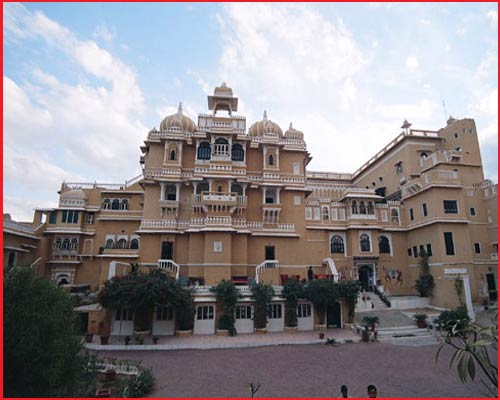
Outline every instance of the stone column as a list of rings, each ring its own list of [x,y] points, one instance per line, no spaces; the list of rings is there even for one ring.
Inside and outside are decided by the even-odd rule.
[[[470,282],[469,275],[462,275],[462,277],[464,292],[465,300],[468,313],[468,314],[472,321],[476,320],[475,319],[475,314],[472,303],[471,296]]]

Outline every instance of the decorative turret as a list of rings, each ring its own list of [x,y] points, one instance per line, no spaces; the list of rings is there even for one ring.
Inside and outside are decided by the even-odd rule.
[[[292,127],[292,123],[291,121],[288,129],[285,133],[284,137],[286,138],[293,139],[299,139],[303,140],[304,136],[303,132],[296,129]]]
[[[227,86],[225,82],[222,82],[221,86],[216,87],[214,90],[214,95],[208,97],[208,106],[209,110],[213,110],[213,115],[215,115],[218,110],[226,110],[231,116],[233,111],[237,111],[238,105],[238,98],[233,96],[233,92],[231,88]]]
[[[160,131],[164,131],[170,128],[180,128],[183,132],[186,131],[192,133],[196,130],[196,126],[195,122],[188,117],[183,115],[182,108],[182,103],[179,103],[179,107],[177,113],[171,115],[164,118],[160,124]]]
[[[281,129],[278,124],[272,121],[267,119],[267,111],[264,111],[263,118],[262,120],[255,123],[250,127],[249,132],[249,136],[264,136],[265,133],[273,133],[278,135],[278,137],[283,137],[283,133]]]

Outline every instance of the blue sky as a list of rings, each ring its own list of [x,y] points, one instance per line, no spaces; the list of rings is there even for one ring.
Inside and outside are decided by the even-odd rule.
[[[497,181],[498,117],[498,12],[496,3],[384,3],[342,4],[150,3],[6,3],[4,7],[4,212],[10,212],[15,219],[30,220],[34,206],[55,206],[61,181],[122,182],[139,174],[139,147],[152,126],[158,127],[163,117],[174,112],[180,100],[186,113],[195,120],[197,113],[207,111],[206,95],[224,80],[240,98],[239,114],[247,116],[247,126],[262,117],[263,110],[285,130],[290,122],[303,132],[313,159],[308,168],[322,171],[353,172],[400,132],[401,123],[405,117],[417,128],[438,129],[445,125],[447,116],[476,118],[486,177]]]

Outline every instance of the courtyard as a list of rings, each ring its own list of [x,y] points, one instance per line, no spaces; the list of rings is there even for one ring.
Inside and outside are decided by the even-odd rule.
[[[152,368],[156,379],[156,386],[150,397],[250,397],[249,382],[260,383],[261,387],[254,397],[339,397],[341,384],[348,385],[350,397],[366,397],[366,386],[373,383],[378,389],[379,397],[408,397],[426,398],[486,397],[478,376],[473,383],[463,384],[459,381],[456,370],[447,368],[452,351],[444,349],[438,363],[434,362],[437,345],[421,346],[405,346],[382,343],[363,343],[359,342],[332,346],[323,344],[275,346],[252,348],[205,350],[143,351],[99,351],[99,356],[142,361],[143,366]]]

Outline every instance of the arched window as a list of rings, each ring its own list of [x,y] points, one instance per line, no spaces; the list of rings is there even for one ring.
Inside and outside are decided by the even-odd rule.
[[[232,161],[244,161],[244,152],[243,148],[240,143],[236,143],[232,145],[231,157]]]
[[[130,249],[138,249],[139,247],[139,240],[134,238],[134,239],[131,240],[130,245]]]
[[[390,254],[390,244],[389,239],[385,236],[381,235],[378,239],[379,245],[379,253],[384,254]]]
[[[217,190],[218,193],[223,193],[223,189],[222,185],[218,185]]]
[[[62,242],[61,238],[57,238],[55,242],[54,248],[56,249],[60,249],[62,246]]]
[[[197,153],[197,158],[200,160],[209,160],[211,157],[211,150],[210,143],[206,142],[203,142],[199,144],[199,145]]]
[[[398,209],[394,208],[392,209],[391,210],[391,222],[394,222],[399,223],[399,214]]]
[[[59,275],[57,278],[57,284],[58,286],[65,285],[69,284],[69,276],[65,274],[63,275]]]
[[[70,243],[69,239],[64,239],[62,243],[62,249],[64,250],[68,250],[70,247]]]
[[[120,209],[123,210],[127,210],[128,208],[128,199],[122,199],[120,205]]]
[[[111,207],[112,210],[119,210],[120,208],[120,199],[113,199]]]
[[[331,239],[331,253],[338,253],[343,254],[344,252],[344,242],[343,238],[339,235],[333,235]]]
[[[226,139],[222,138],[217,138],[214,143],[217,144],[228,144],[228,141]]]
[[[373,215],[374,213],[374,206],[373,202],[368,202],[367,211],[367,212],[369,215]]]
[[[165,199],[168,200],[176,201],[177,199],[177,187],[174,185],[167,185],[165,191]]]
[[[175,160],[176,158],[176,152],[175,150],[171,150],[170,152],[170,156],[169,159],[171,160]]]
[[[110,238],[106,240],[105,248],[110,249],[112,249],[114,247],[114,243],[113,239]]]
[[[352,214],[358,214],[358,210],[357,203],[354,199],[354,201],[352,201]]]
[[[322,210],[322,216],[323,220],[324,220],[328,221],[329,219],[329,211],[328,207],[323,207]]]
[[[241,184],[236,183],[231,185],[231,192],[234,192],[241,196],[242,194],[243,196],[243,188]]]
[[[208,192],[209,190],[209,186],[208,182],[204,181],[197,185],[196,192],[197,194],[201,194],[203,192]]]
[[[77,249],[78,241],[76,238],[73,238],[71,241],[70,248],[71,250],[75,250]]]
[[[265,194],[265,204],[277,204],[277,194],[276,189],[273,189],[267,188]]]
[[[107,199],[104,199],[102,207],[104,209],[111,209],[111,202],[109,198],[105,198]]]
[[[270,154],[268,158],[268,165],[272,166],[273,164],[274,166],[274,158],[272,154]]]
[[[423,160],[425,160],[428,156],[429,155],[425,152],[422,152],[420,155],[420,159]]]
[[[370,243],[370,239],[368,235],[364,233],[360,235],[360,248],[362,252],[370,252],[371,250]]]
[[[127,243],[126,239],[122,238],[118,240],[116,248],[121,249],[126,249],[127,247]]]
[[[366,208],[365,203],[364,201],[360,201],[359,209],[359,213],[362,214],[366,214]]]
[[[229,156],[229,145],[227,140],[223,138],[219,138],[215,140],[213,148],[213,155],[216,156],[225,157]]]

